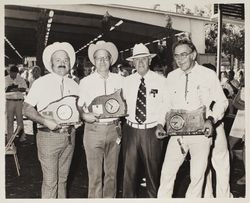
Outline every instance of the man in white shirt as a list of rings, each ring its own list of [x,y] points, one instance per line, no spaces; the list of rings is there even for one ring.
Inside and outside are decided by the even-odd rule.
[[[207,128],[209,132],[213,133],[213,125],[224,116],[224,113],[228,105],[228,101],[224,94],[219,81],[215,73],[207,68],[200,65],[196,62],[197,51],[193,43],[189,40],[179,40],[173,47],[174,57],[176,63],[179,68],[169,73],[167,80],[167,88],[165,102],[165,111],[163,110],[162,118],[157,127],[157,137],[162,139],[161,134],[165,132],[163,128],[165,121],[165,115],[172,109],[193,111],[205,105],[206,108],[206,119],[204,125],[204,132]],[[183,162],[188,152],[189,152],[191,157],[190,166],[190,177],[191,181],[185,196],[188,198],[202,198],[202,188],[204,181],[205,172],[207,168],[208,159],[212,138],[204,135],[187,135],[185,136],[174,136],[170,137],[165,156],[165,159],[162,168],[160,185],[158,193],[158,198],[171,198],[173,193],[175,179],[179,168]],[[209,107],[214,100],[215,103],[213,108],[212,112]]]
[[[124,79],[124,87],[123,85],[124,94],[127,104],[129,116],[126,118],[126,122],[124,126],[123,138],[124,160],[123,194],[123,198],[135,198],[138,194],[138,176],[145,171],[146,181],[146,192],[148,197],[155,198],[158,190],[160,177],[160,171],[162,160],[162,141],[157,139],[155,136],[155,132],[159,115],[164,106],[164,99],[166,78],[148,69],[152,59],[156,54],[151,54],[146,46],[142,44],[136,44],[133,49],[133,55],[126,60],[132,61],[137,72],[129,76]],[[144,167],[141,168],[141,163],[142,163]]]
[[[75,61],[75,52],[73,47],[67,42],[56,42],[46,47],[43,53],[43,62],[46,68],[50,73],[35,80],[24,102],[23,111],[26,116],[33,121],[37,122],[41,126],[38,126],[37,141],[37,145],[38,157],[41,164],[43,174],[42,191],[42,198],[66,198],[66,190],[67,180],[75,145],[75,131],[73,126],[61,126],[59,121],[54,118],[45,116],[44,111],[48,106],[65,97],[72,95],[78,97],[78,84],[72,79],[68,78],[68,74],[70,70],[74,65]],[[58,115],[56,108],[54,111],[48,112],[48,115]],[[63,105],[67,107],[67,104]],[[37,111],[35,108],[36,105]]]
[[[81,116],[85,123],[84,136],[83,140],[86,156],[89,180],[88,195],[89,198],[115,198],[117,185],[116,176],[117,172],[118,160],[120,149],[120,129],[119,118],[100,118],[101,112],[96,112],[96,110],[91,111],[87,110],[91,103],[96,97],[111,94],[122,88],[122,81],[123,77],[117,74],[109,72],[110,67],[115,64],[118,58],[118,51],[115,45],[111,42],[99,41],[95,44],[90,44],[88,51],[88,55],[91,62],[95,67],[95,72],[84,78],[80,82],[80,97],[78,103],[78,105],[82,112]]]
[[[5,76],[5,88],[6,104],[7,124],[7,141],[9,140],[13,133],[14,129],[14,118],[16,115],[17,126],[19,126],[23,129],[23,133],[22,135],[23,139],[25,137],[23,120],[22,109],[23,102],[24,98],[24,95],[22,95],[26,92],[27,86],[26,81],[20,76],[19,71],[17,66],[11,66],[10,68],[9,75]]]

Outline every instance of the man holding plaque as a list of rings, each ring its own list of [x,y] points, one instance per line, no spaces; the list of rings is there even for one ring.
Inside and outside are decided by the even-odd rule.
[[[80,82],[80,99],[79,97],[78,105],[81,110],[81,116],[85,123],[84,136],[83,140],[86,156],[89,181],[88,194],[88,198],[115,198],[117,185],[116,178],[121,137],[119,119],[125,113],[125,109],[122,109],[123,103],[119,97],[122,86],[122,81],[123,77],[117,74],[110,72],[110,67],[115,64],[118,58],[118,51],[115,45],[111,42],[97,41],[96,44],[91,44],[88,49],[88,56],[91,62],[95,67],[95,72],[84,78]]]
[[[189,152],[191,157],[190,166],[190,177],[191,181],[185,196],[188,198],[202,198],[202,188],[204,181],[205,172],[207,168],[208,158],[212,141],[213,125],[224,116],[224,113],[228,105],[228,102],[221,87],[219,80],[214,72],[196,63],[197,51],[193,43],[188,39],[181,39],[173,45],[174,58],[178,68],[170,73],[167,78],[167,88],[165,102],[165,110],[163,110],[162,118],[158,125],[156,134],[159,139],[171,135],[167,148],[161,174],[161,180],[158,195],[159,198],[170,198],[172,197],[176,175],[188,152]],[[162,127],[166,122],[167,135]],[[210,105],[214,102],[213,111],[210,110]]]
[[[75,135],[74,124],[79,123],[79,114],[77,109],[76,100],[78,96],[78,86],[76,82],[68,77],[70,69],[74,66],[75,60],[75,52],[73,47],[67,42],[56,42],[44,48],[43,57],[43,62],[45,67],[50,73],[35,80],[25,100],[23,108],[24,115],[30,119],[38,123],[37,144],[38,157],[41,164],[43,174],[42,191],[42,198],[66,198],[66,189],[67,179],[73,154],[75,143]],[[33,107],[37,106],[37,110]]]
[[[124,126],[123,138],[124,160],[123,194],[123,198],[134,198],[138,196],[139,175],[145,171],[146,183],[146,193],[148,198],[156,198],[160,179],[160,172],[162,161],[162,141],[157,139],[155,136],[155,132],[157,124],[158,117],[164,106],[164,99],[166,78],[150,70],[149,68],[152,58],[157,54],[151,54],[146,46],[141,43],[135,45],[133,49],[133,55],[126,59],[132,62],[137,72],[125,78],[124,83],[124,94],[128,107],[128,112],[129,116],[126,118],[126,122]]]

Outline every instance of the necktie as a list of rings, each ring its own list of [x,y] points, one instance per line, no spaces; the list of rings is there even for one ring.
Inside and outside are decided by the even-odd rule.
[[[64,91],[64,78],[62,78],[62,81],[60,86],[61,96],[62,97],[63,97]]]
[[[146,119],[146,87],[144,82],[144,78],[141,78],[141,82],[139,87],[137,96],[136,107],[135,120],[140,124],[142,124]]]

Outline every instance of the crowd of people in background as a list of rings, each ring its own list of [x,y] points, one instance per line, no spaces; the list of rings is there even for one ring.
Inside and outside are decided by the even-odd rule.
[[[80,116],[85,125],[84,147],[86,152],[89,181],[88,198],[116,197],[116,175],[121,143],[123,146],[124,171],[123,188],[123,198],[137,197],[138,171],[138,162],[142,161],[145,173],[148,197],[160,198],[172,196],[175,178],[179,168],[189,151],[191,158],[191,182],[185,197],[202,197],[202,191],[203,181],[208,178],[204,197],[213,197],[211,175],[205,176],[209,154],[212,144],[212,166],[216,172],[216,197],[231,197],[230,188],[230,168],[234,159],[234,148],[238,142],[244,143],[245,137],[244,82],[244,69],[239,70],[235,73],[233,69],[221,72],[221,81],[215,75],[216,67],[210,64],[199,65],[196,60],[198,52],[192,42],[180,42],[174,45],[174,58],[178,68],[171,72],[165,78],[162,70],[158,75],[150,65],[154,55],[142,44],[136,44],[126,66],[121,64],[115,65],[118,55],[117,47],[111,42],[100,41],[89,46],[89,58],[93,66],[80,69],[74,66],[75,61],[73,47],[67,43],[68,49],[60,43],[61,49],[53,49],[44,60],[48,74],[42,77],[40,66],[33,66],[26,69],[19,69],[18,66],[12,64],[5,72],[5,78],[7,143],[14,130],[14,119],[23,130],[20,136],[19,142],[25,141],[25,131],[22,111],[24,102],[25,115],[33,121],[33,132],[39,134],[38,145],[38,154],[43,173],[42,198],[65,198],[68,171],[73,154],[74,145],[65,146],[74,141],[72,133],[64,132],[66,137],[70,135],[72,140],[63,142],[61,150],[68,150],[68,154],[62,156],[68,161],[63,171],[52,163],[61,163],[59,159],[50,159],[51,154],[46,153],[52,149],[44,146],[50,142],[46,135],[53,132],[56,137],[50,147],[58,145],[60,137],[56,125],[43,120],[36,113],[49,102],[53,101],[59,94],[54,86],[57,82],[61,84],[61,77],[67,82],[69,92],[65,93],[65,86],[61,95],[67,95],[71,92],[80,97],[78,105],[84,110],[79,110]],[[206,106],[210,111],[206,119],[208,129],[213,128],[216,136],[212,138],[202,137],[185,137],[181,136],[171,137],[167,146],[167,151],[162,151],[162,141],[166,137],[157,136],[159,132],[164,134],[165,116],[167,110],[179,108],[192,111],[194,106],[198,108],[201,104]],[[128,116],[123,127],[118,119],[102,120],[95,114],[88,111],[87,107],[95,97],[111,93],[120,88],[124,89],[124,96],[128,106]],[[138,107],[136,101],[139,92],[147,96],[147,110],[143,96],[139,98],[142,108]],[[43,84],[50,85],[55,94],[51,95],[43,89]],[[62,73],[56,57],[68,68]],[[236,183],[245,185],[245,175]],[[195,88],[201,92],[201,98],[196,96]],[[242,158],[245,164],[245,147],[243,147]],[[37,129],[37,123],[46,127]],[[105,94],[103,90],[103,81],[105,81]],[[57,178],[57,171],[63,173]],[[145,88],[152,89],[147,94]],[[40,97],[47,98],[47,102]],[[52,65],[47,61],[53,61]],[[122,136],[118,133],[122,131]]]

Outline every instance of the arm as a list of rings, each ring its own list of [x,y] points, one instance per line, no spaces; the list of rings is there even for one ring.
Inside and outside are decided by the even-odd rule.
[[[60,128],[60,126],[52,119],[45,118],[40,115],[33,106],[25,102],[23,104],[23,115],[30,119],[31,120],[36,122],[45,126],[51,130],[54,130]]]
[[[211,90],[210,91],[211,97],[214,102],[215,100],[215,103],[213,107],[213,110],[208,112],[208,117],[210,116],[214,119],[214,123],[215,123],[223,118],[225,112],[228,106],[228,100],[225,95],[221,86],[219,80],[215,74],[214,75],[214,80],[210,80],[212,81],[211,87],[212,86]]]

